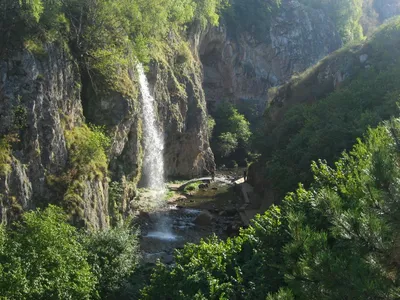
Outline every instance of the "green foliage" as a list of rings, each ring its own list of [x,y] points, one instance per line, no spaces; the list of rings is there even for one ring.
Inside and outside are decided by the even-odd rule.
[[[262,216],[257,216],[250,227],[242,231],[238,237],[223,242],[213,238],[198,245],[187,244],[184,249],[176,252],[176,265],[170,268],[158,264],[152,276],[150,285],[142,290],[144,299],[261,299],[398,299],[400,295],[398,255],[398,227],[400,219],[399,200],[400,180],[400,169],[398,163],[400,156],[400,119],[395,119],[373,130],[369,130],[364,142],[360,140],[350,153],[345,153],[333,168],[321,161],[312,165],[315,181],[309,190],[299,187],[295,193],[288,194],[280,208],[273,206]]]
[[[227,157],[237,149],[238,145],[238,141],[235,134],[234,134],[230,132],[224,132],[226,133],[221,133],[216,142],[218,146],[216,148],[216,152],[219,155],[224,158]]]
[[[214,26],[218,25],[219,21],[219,12],[223,9],[228,5],[227,0],[199,0],[194,2],[196,7],[195,12],[195,18],[200,24],[203,29],[209,24]]]
[[[66,218],[61,209],[50,205],[46,210],[24,213],[22,222],[16,223],[13,230],[7,231],[1,226],[0,231],[0,297],[12,299],[89,299],[94,290],[96,279],[92,274],[87,260],[87,253],[78,241],[78,236],[75,228],[66,223]]]
[[[120,211],[120,208],[122,205],[123,200],[124,196],[124,189],[123,184],[115,181],[110,183],[109,188],[109,210],[112,217],[112,225],[115,226],[121,226],[123,222],[123,218]]]
[[[12,150],[9,139],[10,138],[4,137],[0,139],[0,176],[5,176],[11,172],[12,154]]]
[[[121,291],[128,284],[126,280],[132,275],[137,266],[139,258],[137,232],[132,233],[131,230],[125,227],[119,227],[100,232],[91,233],[83,237],[84,244],[88,254],[88,260],[97,279],[96,289],[99,294],[101,299],[119,299],[118,296]]]
[[[107,175],[108,161],[106,153],[110,145],[110,140],[104,132],[104,128],[92,125],[88,126],[85,124],[79,127],[75,127],[71,130],[66,130],[65,134],[69,156],[69,162],[68,171],[62,176],[54,178],[48,178],[49,183],[66,186],[66,190],[63,199],[63,205],[67,212],[72,216],[76,216],[83,217],[83,195],[85,188],[87,179],[94,180],[92,179],[102,180]]]
[[[228,161],[236,157],[231,155],[238,151],[240,152],[238,160],[244,161],[245,157],[242,155],[242,151],[246,152],[249,145],[249,141],[251,137],[250,124],[243,115],[239,113],[237,109],[229,102],[224,102],[219,104],[214,114],[214,117],[216,125],[214,129],[213,137],[211,143],[217,159],[217,162]],[[227,158],[224,160],[221,158]]]
[[[186,193],[187,193],[198,190],[200,184],[201,186],[202,182],[200,181],[196,181],[198,182],[194,182],[189,184],[185,186],[184,191]]]
[[[110,144],[110,139],[104,133],[104,129],[100,127],[84,125],[80,127],[75,127],[71,130],[64,131],[67,143],[67,147],[69,152],[69,157],[71,168],[83,175],[87,175],[90,174],[98,176],[102,178],[107,171],[107,159],[106,152]]]
[[[360,20],[362,16],[363,10],[363,0],[301,0],[301,2],[314,8],[318,9],[322,9],[330,18],[335,24],[337,29],[345,43],[352,41],[360,40],[363,36],[363,32],[362,28],[360,24]]]
[[[211,138],[212,137],[214,128],[216,124],[215,120],[210,116],[207,116],[207,122],[208,136]]]
[[[83,74],[89,77],[96,92],[114,90],[121,92],[126,92],[127,81],[129,77],[128,68],[138,61],[147,62],[154,53],[154,48],[160,45],[168,46],[168,37],[172,33],[178,35],[183,34],[187,26],[196,22],[205,28],[207,24],[217,25],[220,11],[224,6],[225,0],[123,0],[57,0],[53,1],[45,0],[21,0],[17,1],[3,0],[0,4],[0,14],[5,21],[0,23],[0,34],[4,39],[5,43],[0,55],[21,49],[23,44],[34,53],[42,54],[43,44],[56,41],[63,45],[69,45],[72,54],[79,64]]]

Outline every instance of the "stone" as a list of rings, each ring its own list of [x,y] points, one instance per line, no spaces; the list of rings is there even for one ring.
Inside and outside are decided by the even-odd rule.
[[[366,54],[362,54],[361,56],[360,54],[359,60],[360,58],[360,63],[364,64],[367,60],[368,59],[368,55]]]
[[[226,216],[227,214],[225,210],[219,212],[219,216]]]
[[[195,218],[194,223],[199,226],[206,226],[211,225],[212,221],[213,221],[213,217],[211,213],[209,211],[205,210],[204,210]]]
[[[140,211],[139,214],[139,216],[138,217],[143,220],[150,221],[151,221],[151,217],[149,213],[144,211]]]
[[[165,254],[162,258],[162,262],[165,264],[169,264],[173,263],[174,259],[174,256],[169,254]]]
[[[227,216],[231,217],[236,215],[237,214],[237,210],[234,208],[229,208],[225,210],[224,211],[224,215]]]
[[[204,183],[199,185],[199,189],[205,189],[209,187],[209,184]]]

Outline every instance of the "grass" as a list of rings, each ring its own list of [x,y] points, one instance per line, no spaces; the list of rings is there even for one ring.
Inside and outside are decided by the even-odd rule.
[[[0,174],[1,176],[5,176],[9,174],[12,170],[11,164],[12,162],[12,151],[11,144],[12,142],[17,140],[15,136],[11,135],[8,135],[0,139]]]
[[[184,192],[186,193],[198,190],[200,185],[204,182],[198,181],[196,182],[191,183],[186,186],[185,185]]]
[[[86,125],[80,127],[76,127],[71,130],[66,130],[65,135],[70,158],[70,165],[76,172],[82,175],[91,177],[96,176],[102,179],[107,172],[108,163],[106,151],[110,144],[110,140],[103,132],[100,128],[94,126],[90,127]]]

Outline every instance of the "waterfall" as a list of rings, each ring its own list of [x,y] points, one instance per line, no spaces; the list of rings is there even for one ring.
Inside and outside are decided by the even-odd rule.
[[[144,183],[146,187],[157,190],[162,191],[164,190],[164,163],[163,159],[164,143],[162,133],[157,125],[157,120],[155,110],[155,101],[149,90],[149,85],[142,65],[138,63],[137,68],[139,76],[139,81],[141,94],[142,104],[143,129],[144,147],[144,154],[143,171]]]

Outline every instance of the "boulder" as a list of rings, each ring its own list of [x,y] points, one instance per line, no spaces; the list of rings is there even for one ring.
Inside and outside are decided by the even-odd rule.
[[[198,215],[194,221],[195,224],[201,226],[206,226],[211,225],[213,218],[212,214],[208,211],[206,210],[204,211],[203,211]]]
[[[204,183],[199,185],[199,189],[205,189],[209,187],[209,184]]]

